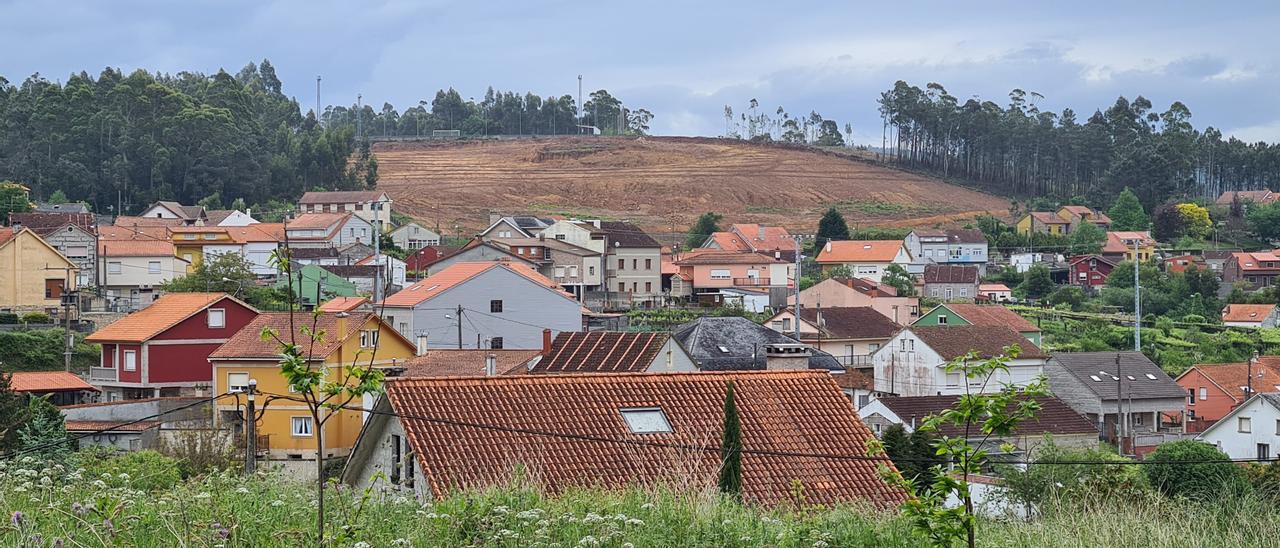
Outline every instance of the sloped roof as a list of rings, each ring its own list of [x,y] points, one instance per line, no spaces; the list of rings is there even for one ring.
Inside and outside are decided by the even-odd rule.
[[[796,250],[796,242],[785,228],[777,226],[763,226],[752,223],[732,224],[730,230],[737,233],[751,249],[758,251],[770,251],[779,250],[792,252]],[[759,237],[763,228],[763,238]]]
[[[947,243],[957,244],[986,244],[988,241],[982,231],[977,229],[918,229],[913,231],[917,236],[922,238],[939,239],[945,238]]]
[[[304,193],[299,202],[301,204],[359,203],[379,200],[386,193],[379,191],[313,191]]]
[[[1012,436],[1041,436],[1045,434],[1062,435],[1085,434],[1096,434],[1097,430],[1095,424],[1078,413],[1057,397],[1039,397],[1034,399],[1041,406],[1034,417],[1021,423],[1013,432]],[[940,396],[915,396],[911,397],[893,396],[879,398],[880,402],[896,415],[905,425],[911,425],[914,420],[917,425],[929,416],[938,414],[954,406],[959,399],[960,395],[944,395]],[[944,425],[939,428],[938,433],[945,436],[964,436],[964,428],[952,425]],[[975,428],[973,435],[981,436]]]
[[[819,309],[812,307],[801,308],[801,318],[810,324],[820,326],[826,337],[844,339],[889,339],[902,327],[871,307],[826,307]],[[787,311],[794,313],[793,308]],[[821,316],[821,322],[817,319]]]
[[[979,291],[986,292],[1007,292],[1012,290],[1008,286],[1002,283],[983,283],[979,285]]]
[[[1228,191],[1224,192],[1217,198],[1216,203],[1223,205],[1231,204],[1234,200],[1234,197],[1238,195],[1241,201],[1252,201],[1261,204],[1273,203],[1276,199],[1276,195],[1269,190],[1264,189],[1262,190]]]
[[[209,359],[277,359],[281,357],[280,343],[274,339],[263,340],[261,335],[264,328],[272,328],[281,340],[290,341],[290,314],[286,312],[266,312],[259,315],[210,354]],[[334,313],[322,313],[317,317],[310,314],[296,314],[292,321],[297,334],[294,340],[303,347],[303,351],[321,360],[333,353],[345,341],[362,327],[372,313],[354,313],[345,318],[346,332],[341,332],[338,328],[343,319]],[[306,330],[323,331],[325,335],[322,341],[317,341],[313,348]]]
[[[41,393],[71,391],[91,391],[98,392],[99,390],[86,382],[80,377],[72,373],[63,371],[40,371],[28,372],[21,371],[8,374],[11,389],[15,392]]]
[[[674,265],[709,265],[732,264],[778,264],[787,262],[762,253],[708,248],[699,248],[684,254],[680,255],[678,260],[674,261]]]
[[[1277,305],[1271,304],[1227,304],[1222,311],[1222,321],[1227,322],[1262,322],[1268,317],[1276,312]]]
[[[20,225],[44,236],[55,230],[72,224],[90,233],[97,221],[94,215],[89,213],[10,213],[10,225]]]
[[[124,240],[137,240],[144,239],[170,241],[169,226],[156,226],[98,225],[98,241],[109,240],[113,241]]]
[[[174,227],[183,225],[184,220],[177,218],[162,218],[148,217],[126,216],[117,216],[112,223],[116,226],[120,226],[137,227],[141,226],[152,227]]]
[[[317,265],[321,268],[341,278],[372,278],[376,277],[380,269],[380,265]]]
[[[1104,253],[1118,254],[1131,251],[1133,246],[1132,242],[1136,240],[1140,242],[1140,247],[1143,247],[1155,245],[1155,241],[1147,231],[1109,231],[1106,233],[1107,239],[1103,249]]]
[[[339,252],[336,248],[330,247],[309,247],[299,248],[289,247],[289,255],[295,259],[316,259],[335,258],[339,257]]]
[[[660,244],[635,224],[625,221],[601,221],[600,229],[605,232],[608,248],[620,247],[637,248],[661,248]]]
[[[491,355],[495,357],[497,374],[502,375],[523,373],[525,364],[542,354],[540,349],[432,349],[422,355],[411,358],[404,363],[406,370],[401,377],[439,377],[480,376],[485,374],[487,356]]]
[[[916,336],[945,360],[950,360],[963,356],[972,351],[976,351],[981,359],[991,358],[1002,354],[1005,347],[1016,345],[1020,348],[1019,359],[1040,359],[1049,357],[1044,351],[1016,331],[1004,326],[975,325],[965,326],[914,326],[909,328]]]
[[[1095,260],[1099,262],[1104,263],[1113,267],[1118,263],[1114,260],[1102,256],[1100,255],[1088,254],[1086,255],[1082,255],[1071,257],[1068,261],[1069,265],[1073,265],[1086,260]]]
[[[82,202],[71,202],[69,203],[36,203],[34,211],[38,213],[62,212],[69,213],[91,213],[86,203]]]
[[[98,240],[98,254],[103,257],[166,257],[175,255],[175,248],[172,242],[165,240],[137,239],[139,240]]]
[[[382,303],[388,306],[411,307],[430,299],[493,268],[505,268],[551,290],[563,294],[556,283],[521,263],[501,262],[460,262],[455,263],[425,279],[419,281],[386,298]]]
[[[296,229],[301,230],[327,229],[343,221],[344,221],[353,214],[349,212],[335,213],[304,213],[285,224],[287,229],[292,230]]]
[[[128,421],[73,420],[66,420],[65,429],[69,432],[141,432],[161,426],[162,421],[142,421],[138,422]]]
[[[1069,224],[1069,222],[1059,217],[1053,212],[1032,212],[1028,214],[1038,223],[1043,224]]]
[[[1280,258],[1273,252],[1236,252],[1231,254],[1236,260],[1237,264],[1242,271],[1274,271],[1279,267],[1268,267],[1261,264],[1263,262],[1275,262],[1280,261]]]
[[[187,220],[195,220],[203,217],[205,211],[202,206],[187,206],[175,201],[159,201],[154,204],[169,210],[181,218]]]
[[[319,307],[319,311],[329,313],[350,312],[370,302],[366,297],[343,296],[338,296],[326,302]]]
[[[849,240],[845,241],[832,241],[827,243],[815,259],[819,263],[871,263],[880,262],[885,263],[892,262],[898,255],[904,243],[900,240]]]
[[[863,371],[853,368],[846,368],[842,370],[832,370],[828,372],[831,376],[842,389],[851,390],[874,390],[874,380],[873,376]]]
[[[1186,398],[1186,391],[1141,352],[1123,352],[1079,352],[1055,353],[1045,368],[1059,367],[1071,374],[1099,398],[1112,400],[1116,399],[1118,381],[1122,386],[1124,398],[1143,399]],[[1117,356],[1120,364],[1120,372],[1125,376],[1116,382]],[[1094,381],[1094,376],[1101,380]]]
[[[546,357],[538,362],[530,372],[535,373],[592,373],[643,372],[650,366],[670,337],[667,333],[596,332],[561,332],[556,336]]]
[[[1212,381],[1236,401],[1243,401],[1245,392],[1241,387],[1248,387],[1250,372],[1253,376],[1252,386],[1255,393],[1262,392],[1280,391],[1280,357],[1262,357],[1254,363],[1197,364],[1177,378],[1181,379],[1194,369]]]
[[[234,299],[226,293],[190,293],[173,292],[162,295],[146,308],[132,313],[102,328],[85,338],[89,342],[130,342],[141,343],[165,331],[201,311],[225,299]]]
[[[980,269],[975,265],[941,264],[930,263],[925,265],[923,276],[924,284],[977,284],[980,280]]]
[[[961,303],[949,303],[944,306],[973,325],[994,326],[1005,326],[1019,333],[1040,332],[1041,329],[1010,309],[1000,305],[985,305]]]
[[[896,288],[867,279],[863,278],[832,278],[837,282],[870,297],[893,297],[897,296]]]
[[[741,252],[751,250],[750,246],[737,235],[731,232],[720,231],[712,233],[702,247],[709,247],[713,244],[720,249]]]
[[[650,484],[669,479],[675,470],[713,485],[720,463],[719,451],[726,389],[732,381],[743,432],[742,479],[744,500],[753,504],[776,505],[791,501],[798,482],[809,504],[862,501],[884,508],[896,506],[907,495],[880,479],[875,461],[814,459],[765,454],[783,452],[865,456],[872,434],[855,415],[849,401],[826,372],[789,372],[560,375],[527,375],[471,378],[391,379],[386,384],[387,401],[397,414],[435,496],[503,481],[517,465],[527,466],[550,493],[585,486],[618,487],[631,484]],[[621,411],[634,408],[659,409],[672,432],[632,433]]]
[[[765,344],[796,344],[795,339],[741,317],[713,317],[707,316],[679,326],[672,330],[672,335],[698,365],[699,369],[706,371],[729,370],[757,370],[766,368]],[[842,369],[839,363],[828,353],[812,348],[809,367],[820,369]]]
[[[223,227],[231,238],[235,241],[240,243],[263,242],[283,242],[285,238],[285,227],[284,223],[258,223],[240,227]]]

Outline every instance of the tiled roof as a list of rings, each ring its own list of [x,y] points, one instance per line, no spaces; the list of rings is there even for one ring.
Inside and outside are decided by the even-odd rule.
[[[819,309],[812,307],[801,308],[801,316],[804,321],[815,325],[819,324],[818,318],[821,317],[820,326],[827,337],[845,339],[889,339],[902,327],[871,307],[827,307]]]
[[[378,191],[314,191],[312,192],[306,192],[299,201],[300,204],[342,204],[375,201],[379,200],[385,193]]]
[[[175,218],[137,217],[133,216],[119,216],[114,219],[113,225],[118,226],[122,226],[135,227],[139,226],[158,227],[174,227],[183,225],[183,219]]]
[[[204,213],[204,208],[200,206],[187,206],[175,201],[159,201],[154,205],[159,205],[169,210],[180,217],[187,220],[193,220],[203,217]]]
[[[1125,376],[1120,381],[1125,398],[1144,399],[1186,398],[1186,392],[1146,356],[1138,352],[1077,352],[1055,353],[1045,368],[1060,367],[1077,378],[1081,384],[1102,399],[1116,400],[1117,388],[1116,373],[1118,356],[1120,363],[1120,372]],[[1094,376],[1101,380],[1094,381]]]
[[[662,347],[671,339],[668,333],[634,333],[597,331],[593,332],[560,332],[553,341],[549,353],[532,368],[532,373],[571,373],[644,372],[654,361]]]
[[[285,238],[285,225],[282,223],[257,223],[241,227],[223,227],[233,240],[240,243],[263,242],[283,242]]]
[[[140,226],[98,225],[98,237],[99,241],[107,240],[111,241],[124,240],[155,240],[170,241],[169,226]]]
[[[732,381],[742,427],[742,483],[745,502],[772,506],[792,502],[798,483],[809,505],[864,501],[881,508],[895,507],[906,495],[879,478],[876,462],[865,460],[837,460],[762,454],[766,452],[865,456],[872,435],[857,417],[849,401],[826,372],[781,372],[563,375],[527,375],[471,378],[391,379],[386,384],[387,398],[400,420],[434,495],[503,482],[517,466],[525,466],[550,493],[587,486],[612,487],[663,482],[675,475],[713,489],[720,464],[719,449],[724,421],[723,406],[728,385]],[[634,408],[661,410],[671,432],[633,433],[621,411]],[[710,450],[676,448],[671,446],[706,448]]]
[[[378,265],[318,265],[323,269],[341,278],[375,278],[380,269]]]
[[[166,257],[175,255],[175,248],[172,242],[165,240],[139,239],[135,240],[98,240],[98,254],[104,257]]]
[[[144,342],[214,304],[231,297],[224,293],[191,293],[171,292],[161,296],[146,308],[132,313],[98,330],[85,339],[89,342]]]
[[[751,251],[750,246],[737,235],[731,232],[723,232],[713,232],[708,238],[703,247],[708,247],[708,244],[714,244],[717,248],[730,251]]]
[[[979,229],[918,229],[913,231],[917,236],[922,238],[937,239],[945,238],[947,243],[973,244],[984,244],[988,243],[985,235]],[[935,241],[928,243],[939,243]]]
[[[75,374],[63,371],[40,371],[38,372],[14,372],[8,374],[11,389],[16,392],[26,392],[39,393],[69,391],[100,391]]]
[[[1227,304],[1222,311],[1222,321],[1227,322],[1262,322],[1276,311],[1277,306],[1273,304]]]
[[[929,347],[939,354],[942,359],[951,360],[973,351],[978,352],[978,357],[984,359],[1001,355],[1005,347],[1016,345],[1020,348],[1019,359],[1038,359],[1050,357],[1036,345],[1017,332],[1007,327],[1001,326],[970,325],[966,326],[914,326],[909,329]]]
[[[1280,258],[1273,252],[1236,252],[1231,255],[1236,259],[1236,263],[1242,271],[1272,271],[1277,270],[1277,267],[1270,267],[1261,265],[1263,261],[1271,262],[1280,261]]]
[[[766,368],[765,344],[796,344],[796,340],[778,332],[741,317],[716,317],[706,316],[672,329],[672,335],[698,365],[699,369],[706,371],[737,370],[757,370]],[[812,348],[809,367],[819,369],[840,369],[838,362],[828,353]]]
[[[674,261],[674,265],[710,265],[733,264],[775,264],[787,262],[762,253],[705,248],[700,248],[678,256],[678,260]]]
[[[406,370],[402,377],[440,377],[463,376],[481,376],[485,374],[487,356],[491,355],[495,356],[496,374],[501,375],[523,373],[528,362],[541,355],[541,349],[433,349],[420,356],[412,357],[404,363]]]
[[[10,213],[10,225],[21,225],[43,236],[56,229],[69,225],[74,225],[86,231],[91,231],[96,223],[94,214],[89,213]]]
[[[237,210],[206,210],[206,215],[207,223],[211,225],[218,225],[232,215],[238,212]]]
[[[305,213],[286,223],[286,228],[290,230],[304,230],[327,229],[345,220],[353,214],[349,213],[338,213]]]
[[[289,247],[290,257],[297,259],[314,259],[337,258],[340,252],[335,248],[331,247],[311,247],[299,248]]]
[[[1088,255],[1081,255],[1073,257],[1068,260],[1069,264],[1073,265],[1086,260],[1096,260],[1097,262],[1104,263],[1113,267],[1116,266],[1116,261],[1099,255],[1090,254]]]
[[[992,326],[1004,326],[1020,333],[1033,332],[1041,332],[1039,328],[1015,312],[1001,305],[984,305],[960,303],[950,303],[943,306],[957,314],[973,325]]]
[[[143,421],[139,422],[123,421],[74,420],[67,420],[65,423],[65,429],[69,432],[95,432],[99,431],[106,432],[112,431],[121,432],[142,432],[150,429],[159,427],[162,423],[161,421]]]
[[[571,243],[553,238],[525,237],[518,237],[514,238],[491,238],[489,242],[506,247],[509,252],[511,247],[522,246],[539,246],[580,256],[597,256],[601,253]]]
[[[1002,283],[984,283],[979,285],[979,291],[984,292],[1007,292],[1012,290],[1008,286]]]
[[[1143,231],[1109,231],[1106,233],[1107,239],[1103,249],[1104,253],[1118,254],[1132,251],[1133,247],[1133,241],[1138,240],[1140,248],[1155,245],[1155,241],[1151,236],[1149,232]]]
[[[1069,222],[1059,217],[1053,212],[1032,212],[1028,214],[1038,223],[1043,224],[1069,224]]]
[[[1198,364],[1178,377],[1180,379],[1192,370],[1197,371],[1215,383],[1231,397],[1237,401],[1243,401],[1245,392],[1242,387],[1249,387],[1249,376],[1252,371],[1253,377],[1252,387],[1255,393],[1264,392],[1280,391],[1280,356],[1260,357],[1256,363]]]
[[[9,227],[2,227],[0,230],[0,244],[4,244],[13,239],[15,232],[13,228]]]
[[[338,296],[326,302],[319,307],[319,310],[323,312],[350,312],[369,302],[368,298],[362,297],[342,296]]]
[[[83,202],[73,202],[71,203],[37,203],[34,211],[38,213],[56,213],[60,212],[71,213],[91,213],[88,208],[87,204]]]
[[[827,243],[817,257],[816,262],[821,263],[885,263],[892,262],[898,255],[904,244],[901,240],[849,240],[847,241],[831,241]]]
[[[493,268],[505,268],[547,288],[559,292],[557,284],[521,263],[497,262],[460,262],[451,265],[437,273],[417,282],[386,298],[382,303],[391,306],[414,306],[438,295],[449,289]]]
[[[633,223],[624,221],[601,221],[600,229],[606,233],[607,244],[609,248],[619,247],[640,248],[661,248],[660,244],[649,235]]]
[[[978,266],[972,265],[935,264],[931,263],[924,266],[923,278],[924,284],[977,284],[980,280],[980,272]]]
[[[795,252],[796,248],[796,242],[785,228],[776,226],[762,226],[758,224],[733,224],[730,229],[738,234],[750,248],[759,251],[771,252],[775,250]],[[763,238],[759,237],[763,228]]]
[[[272,328],[281,340],[290,341],[290,314],[286,312],[267,312],[259,315],[210,354],[209,359],[275,359],[281,356],[280,343],[273,338],[264,341],[261,335],[264,328]],[[344,318],[332,313],[322,313],[317,317],[310,314],[299,314],[294,316],[293,325],[298,334],[293,340],[302,346],[304,353],[309,353],[317,359],[322,360],[334,352],[338,347],[361,327],[372,313],[355,313],[345,318],[345,333],[338,329]],[[307,331],[325,333],[325,337],[312,347]]]
[[[838,282],[863,294],[872,297],[897,297],[896,288],[885,284],[878,283],[872,280],[861,278],[833,278]]]
[[[829,372],[838,385],[843,389],[850,390],[874,390],[874,379],[872,375],[854,368],[847,368],[840,370],[832,370]]]
[[[1020,437],[1026,436],[1037,437],[1047,434],[1060,435],[1085,434],[1097,434],[1096,425],[1078,413],[1057,397],[1040,397],[1035,399],[1041,406],[1034,418],[1024,421],[1011,434]],[[942,395],[944,396],[883,397],[878,400],[909,426],[914,422],[918,424],[929,416],[937,414],[954,406],[960,395]],[[945,436],[964,436],[964,427],[945,425],[939,428],[938,433]],[[975,427],[974,435],[980,435]]]
[[[1240,201],[1251,201],[1262,204],[1270,203],[1276,201],[1276,195],[1269,190],[1227,191],[1220,195],[1215,203],[1224,205],[1230,204],[1234,201],[1234,197],[1238,194]]]

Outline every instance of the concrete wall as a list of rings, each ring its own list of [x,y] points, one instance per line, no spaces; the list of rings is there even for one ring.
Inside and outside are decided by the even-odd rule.
[[[661,272],[661,248],[638,248],[618,247],[610,249],[604,266],[612,275],[606,282],[610,291],[630,292],[634,298],[646,299],[662,293]],[[620,260],[622,268],[618,268]]]
[[[1258,444],[1268,444],[1269,458],[1275,459],[1280,448],[1280,411],[1261,398],[1255,397],[1235,413],[1226,417],[1201,435],[1198,439],[1216,446],[1233,459],[1249,459],[1258,457]],[[1251,432],[1246,433],[1239,431],[1239,420],[1242,416],[1249,418]]]
[[[461,340],[463,348],[476,348],[479,333],[481,347],[488,348],[492,337],[502,337],[504,349],[542,349],[542,330],[547,327],[555,332],[582,330],[581,305],[562,293],[542,287],[535,282],[505,268],[492,268],[418,305],[411,317],[398,311],[387,313],[394,316],[397,325],[408,320],[411,333],[401,333],[412,340],[420,334],[427,334],[429,348],[458,348],[458,320],[455,310],[459,305],[464,308]],[[502,300],[504,310],[498,314],[490,311],[491,300]]]

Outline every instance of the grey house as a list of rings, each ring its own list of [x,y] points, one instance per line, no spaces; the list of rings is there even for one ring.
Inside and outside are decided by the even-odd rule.
[[[11,213],[10,218],[10,225],[16,230],[21,227],[30,229],[79,267],[76,287],[97,286],[97,241],[95,216],[89,213],[70,213],[66,212],[48,213]]]
[[[810,347],[778,332],[741,317],[702,317],[697,320],[675,327],[671,336],[684,348],[699,370],[709,371],[808,368],[843,372],[844,368],[837,359],[830,354]],[[788,367],[785,362],[796,362]]]
[[[478,239],[474,239],[469,243],[457,251],[441,258],[434,262],[427,264],[425,269],[428,276],[433,275],[448,268],[454,264],[474,262],[496,262],[501,261],[522,264],[536,270],[540,267],[530,258],[520,257],[501,246]]]
[[[951,264],[928,264],[924,266],[923,277],[924,290],[923,295],[948,302],[953,301],[974,301],[978,295],[978,290],[981,280],[979,267],[973,265]]]
[[[979,229],[956,229],[942,230],[932,229],[930,230],[913,230],[904,240],[904,245],[912,258],[912,263],[907,267],[912,274],[920,274],[927,264],[954,264],[975,266],[985,272],[985,266],[989,259],[987,238]]]
[[[1180,435],[1183,427],[1167,428],[1161,426],[1161,415],[1180,416],[1184,410],[1187,396],[1186,391],[1143,354],[1131,352],[1087,352],[1054,354],[1044,368],[1051,393],[1096,424],[1105,438],[1115,441],[1117,432],[1117,417],[1120,417],[1119,426],[1134,448],[1158,444],[1162,439],[1161,434]]]
[[[391,231],[390,236],[393,242],[402,249],[409,251],[414,251],[423,247],[439,245],[441,239],[439,234],[414,222],[410,222]]]

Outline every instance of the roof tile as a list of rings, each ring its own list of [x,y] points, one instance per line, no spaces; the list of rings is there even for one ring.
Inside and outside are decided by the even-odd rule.
[[[85,338],[89,342],[132,342],[141,343],[165,331],[197,313],[223,300],[232,298],[225,293],[185,293],[173,292],[161,296],[146,308],[132,313],[98,330]]]

